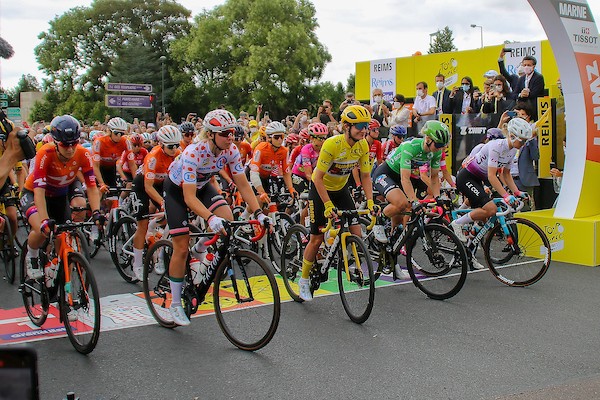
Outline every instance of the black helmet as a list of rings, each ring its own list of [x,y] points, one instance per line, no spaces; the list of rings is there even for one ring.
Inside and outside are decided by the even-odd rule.
[[[72,144],[78,142],[80,138],[80,125],[77,119],[69,115],[64,115],[62,116],[58,116],[53,119],[50,124],[51,129],[50,132],[51,135],[55,141],[66,144]]]
[[[237,124],[234,127],[235,132],[234,133],[234,138],[240,140],[244,138],[245,134],[244,128],[241,125]]]
[[[195,131],[195,127],[193,123],[188,121],[186,121],[181,124],[179,128],[182,133],[194,133]]]

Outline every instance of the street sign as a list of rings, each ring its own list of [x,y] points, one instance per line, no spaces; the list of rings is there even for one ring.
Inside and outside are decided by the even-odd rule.
[[[6,100],[0,100],[0,106],[1,108],[5,108],[8,107],[8,101]]]
[[[133,95],[112,95],[108,94],[110,95],[105,95],[105,103],[107,107],[114,108],[135,108],[148,109],[152,108],[152,104],[149,96]]]
[[[0,93],[0,100],[6,100],[8,99],[8,95],[5,93]]]
[[[7,117],[14,123],[19,126],[22,122],[22,118],[21,111],[20,107],[8,107],[6,110]]]
[[[148,93],[152,92],[152,84],[144,84],[122,83],[106,83],[105,87],[107,91],[118,91],[133,92]]]

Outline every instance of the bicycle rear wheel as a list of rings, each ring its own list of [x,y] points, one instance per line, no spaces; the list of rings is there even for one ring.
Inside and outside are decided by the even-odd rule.
[[[132,238],[135,233],[137,228],[137,224],[134,218],[127,216],[123,216],[112,228],[112,232],[108,239],[110,256],[122,278],[129,283],[135,283],[139,281],[133,271],[133,245]]]
[[[149,248],[144,261],[143,282],[143,291],[147,304],[152,315],[161,326],[168,328],[174,328],[179,325],[173,322],[169,309],[171,302],[171,291],[168,276],[168,271],[169,265],[173,251],[172,243],[170,240],[162,239],[156,242]],[[156,271],[161,271],[161,265],[164,266],[164,273],[156,273]]]
[[[371,258],[366,246],[360,238],[354,235],[346,236],[345,243],[345,249],[340,240],[340,248],[338,268],[338,283],[340,295],[344,309],[351,320],[356,323],[364,323],[369,317],[373,307],[375,291],[375,280]],[[343,260],[343,253],[346,253],[348,258],[348,275],[346,272]]]
[[[529,286],[540,280],[548,270],[551,260],[551,247],[548,239],[540,227],[528,220],[521,218],[513,218],[506,221],[509,232],[507,236],[499,223],[493,227],[486,238],[484,245],[484,253],[492,274],[500,281],[509,286]]]
[[[27,251],[27,239],[23,246],[20,263],[20,283],[19,290],[21,293],[25,309],[32,323],[39,327],[41,327],[47,318],[50,304],[48,291],[46,287],[44,278],[34,280],[27,278],[25,262]],[[45,265],[46,258],[40,250],[40,256],[39,265]]]
[[[83,255],[76,253],[70,253],[65,267],[69,269],[70,281],[61,285],[59,301],[61,316],[69,339],[76,350],[84,355],[93,351],[97,344],[100,332],[100,323],[101,319],[100,300],[97,284],[88,262]],[[63,271],[63,277],[67,274]]]
[[[283,251],[281,255],[281,259],[280,264],[282,265],[281,272],[285,288],[294,301],[299,302],[303,302],[299,295],[299,289],[298,282],[301,277],[303,257],[304,250],[309,240],[309,230],[302,225],[296,224],[289,228],[283,241],[282,246]]]
[[[254,351],[260,349],[270,342],[276,332],[280,317],[280,298],[277,283],[273,273],[264,261],[251,251],[240,249],[222,262],[217,271],[213,287],[214,304],[216,316],[221,329],[229,341],[241,350]]]
[[[468,272],[468,261],[466,251],[463,245],[451,229],[441,225],[431,223],[424,226],[424,231],[422,236],[415,235],[409,240],[406,246],[407,255],[406,257],[408,270],[414,284],[418,288],[430,298],[437,300],[447,299],[457,294],[463,286]]]
[[[274,268],[277,273],[281,274],[281,265],[280,261],[283,242],[286,234],[289,228],[294,225],[293,219],[287,214],[283,212],[277,212],[275,216],[275,220],[273,221],[274,229],[272,234],[269,234],[268,241],[270,255]]]
[[[16,251],[14,239],[11,228],[9,219],[4,214],[0,217],[3,219],[4,229],[2,233],[0,233],[0,257],[4,265],[6,279],[10,284],[14,283],[16,268]]]

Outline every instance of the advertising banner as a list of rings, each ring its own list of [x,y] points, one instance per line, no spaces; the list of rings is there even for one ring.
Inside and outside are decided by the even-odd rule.
[[[396,92],[396,58],[389,58],[391,59],[373,60],[370,62],[371,66],[370,71],[370,90],[369,95],[371,95],[374,89],[377,88],[382,89],[384,101],[393,102],[393,97]],[[371,103],[372,101],[372,96],[371,96]]]
[[[513,50],[512,52],[507,52],[505,55],[505,66],[509,74],[513,75],[517,75],[517,70],[524,56],[532,56],[536,58],[537,62],[535,70],[540,73],[542,72],[542,46],[541,41],[535,41],[533,42],[519,42],[506,44],[505,48]]]

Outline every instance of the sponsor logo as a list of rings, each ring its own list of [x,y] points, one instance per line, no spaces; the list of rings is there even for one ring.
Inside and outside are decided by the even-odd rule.
[[[481,195],[480,194],[480,192],[471,182],[467,182],[466,185],[466,186],[471,192],[477,196]]]

